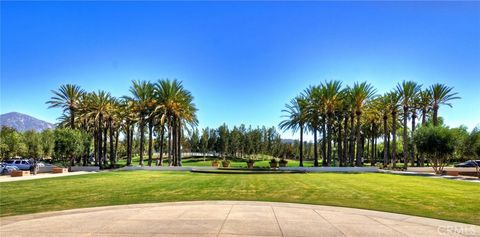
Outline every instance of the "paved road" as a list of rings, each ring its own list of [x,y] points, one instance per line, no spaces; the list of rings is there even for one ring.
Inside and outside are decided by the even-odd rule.
[[[480,236],[480,227],[453,222],[388,213],[355,209],[313,205],[260,202],[218,201],[202,201],[198,202],[187,202],[129,205],[82,209],[0,218],[0,236],[4,237],[11,236],[226,236],[358,236]]]

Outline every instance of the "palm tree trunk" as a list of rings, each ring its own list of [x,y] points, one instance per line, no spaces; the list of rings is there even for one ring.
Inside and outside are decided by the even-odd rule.
[[[173,126],[170,124],[169,123],[168,134],[168,150],[169,162],[169,166],[173,166],[174,165],[173,160],[173,135],[172,130]]]
[[[343,167],[344,165],[343,153],[342,144],[343,141],[342,136],[342,118],[340,118],[338,124],[338,128],[337,145],[337,150],[338,154],[339,166]]]
[[[355,148],[355,139],[354,118],[355,118],[353,113],[352,112],[350,122],[351,124],[350,129],[351,127],[350,140],[350,147],[349,164],[350,166],[354,166]]]
[[[301,125],[300,128],[300,139],[299,150],[300,154],[299,165],[301,167],[303,167],[303,125]]]
[[[161,127],[160,136],[160,145],[159,143],[160,149],[159,148],[160,152],[159,159],[157,162],[157,166],[163,166],[163,156],[164,140],[164,133],[165,127],[162,123]]]
[[[347,166],[348,150],[348,119],[348,115],[346,115],[344,121],[344,131],[345,129],[343,140],[344,138],[344,142],[343,159],[343,165],[346,166]]]
[[[94,154],[95,162],[95,166],[98,166],[99,164],[98,147],[98,133],[97,128],[94,128],[93,136],[94,138]]]
[[[394,168],[396,167],[396,124],[397,126],[396,119],[396,113],[392,113],[392,153],[391,157],[393,169]]]
[[[322,120],[322,166],[327,166],[327,151],[326,144],[327,140],[326,135],[326,120],[324,117]]]
[[[371,149],[371,155],[370,160],[371,158],[371,166],[375,166],[376,161],[375,154],[375,145],[376,129],[376,125],[374,122],[372,125],[372,132]]]
[[[417,115],[415,111],[412,114],[412,119],[411,125],[412,127],[411,138],[413,141],[415,129],[416,124],[415,126]],[[414,166],[415,166],[415,147],[413,144],[411,148],[411,153],[410,158],[411,156],[411,165]]]
[[[102,130],[103,132],[102,125],[103,116],[101,113],[99,116],[98,127],[98,131],[97,129],[98,135],[97,141],[98,143],[97,147],[98,151],[98,156],[99,166],[101,167],[103,166],[103,162],[102,157],[103,156],[102,151]]]
[[[389,117],[385,116],[383,118],[384,131],[383,148],[383,164],[384,168],[388,166],[388,146],[389,148],[388,139],[389,135],[388,126],[388,118]]]
[[[114,150],[114,143],[113,139],[114,135],[114,131],[112,123],[112,118],[109,118],[109,133],[110,151],[110,167],[113,168],[114,168],[115,163]]]
[[[144,148],[144,123],[143,116],[140,121],[140,149],[139,153],[140,157],[139,164],[141,166],[143,166],[143,162],[144,162],[143,158]]]
[[[104,128],[103,135],[103,163],[106,168],[107,162],[108,164],[107,155],[107,138],[108,128],[107,123]]]
[[[313,130],[314,136],[314,167],[318,167],[318,154],[317,141],[318,143],[317,138],[317,127],[314,126]]]
[[[150,118],[149,120],[148,127],[149,132],[148,149],[148,166],[150,166],[152,165],[153,151],[153,122]]]
[[[403,127],[403,147],[404,165],[405,170],[408,166],[409,161],[408,142],[408,126],[407,122],[408,116],[408,107],[406,106],[404,106]]]
[[[118,152],[119,136],[120,132],[118,129],[115,133],[115,144],[114,159],[115,164],[116,164],[118,160],[117,161],[118,157]]]
[[[332,146],[331,142],[332,142],[332,123],[331,119],[332,120],[331,116],[328,117],[327,132],[327,166],[331,166],[331,162]]]
[[[126,129],[127,145],[127,166],[131,166],[131,147],[132,147],[131,143],[132,143],[130,135],[130,126],[127,121]]]
[[[177,140],[178,138],[177,145],[177,156],[178,160],[177,164],[178,166],[182,166],[181,153],[181,146],[182,128],[181,122],[182,121],[178,120],[177,133],[178,133]]]
[[[70,125],[71,129],[75,129],[75,110],[74,108],[70,108]]]
[[[426,122],[426,119],[427,109],[422,109],[422,126],[424,126]],[[421,153],[420,156],[420,167],[424,167],[425,155],[426,154]]]
[[[434,126],[438,126],[438,112],[439,106],[435,104],[432,106],[433,112],[433,124]]]
[[[357,117],[356,132],[356,142],[357,146],[356,161],[356,166],[361,166],[362,163],[361,158],[361,152],[362,152],[360,148],[361,146],[361,141],[360,124],[360,120],[361,114],[359,113],[357,113]]]

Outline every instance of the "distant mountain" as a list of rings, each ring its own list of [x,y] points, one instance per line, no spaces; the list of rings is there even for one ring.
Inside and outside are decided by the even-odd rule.
[[[281,139],[282,143],[287,144],[292,144],[296,141],[299,141],[295,139]]]
[[[16,112],[10,112],[12,113],[8,113],[0,115],[0,127],[2,126],[6,126],[14,128],[18,131],[24,132],[25,131],[31,130],[40,131],[47,129],[53,129],[55,126],[52,124],[38,119],[28,115]]]

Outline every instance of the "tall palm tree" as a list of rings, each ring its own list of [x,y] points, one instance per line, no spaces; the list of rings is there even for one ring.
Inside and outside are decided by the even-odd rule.
[[[332,127],[334,123],[335,118],[335,114],[339,108],[341,104],[342,98],[342,82],[333,80],[335,81],[329,81],[325,83],[322,87],[324,97],[324,101],[327,119],[327,165],[329,166],[331,165],[332,145]]]
[[[389,92],[387,94],[389,106],[392,122],[392,140],[391,144],[392,150],[391,158],[392,166],[395,167],[396,165],[396,152],[397,154],[396,147],[396,138],[397,122],[398,124],[397,118],[400,96],[395,92]]]
[[[95,127],[96,147],[97,147],[95,163],[102,167],[106,164],[104,148],[106,144],[105,145],[104,139],[107,135],[105,131],[106,124],[105,119],[111,98],[110,93],[101,90],[97,92],[91,92],[85,99],[89,100],[88,105],[89,103],[89,115],[94,119],[95,123]]]
[[[49,108],[63,108],[63,113],[69,113],[70,121],[70,126],[73,130],[75,127],[75,113],[78,108],[78,104],[81,97],[85,92],[80,86],[71,84],[64,84],[66,85],[61,85],[58,91],[52,91],[53,95],[49,101],[45,103],[50,104]]]
[[[313,133],[314,137],[314,167],[318,167],[319,163],[318,162],[318,140],[317,136],[320,125],[320,117],[324,110],[323,99],[321,94],[322,92],[319,86],[310,86],[305,90],[303,95],[307,101],[307,128]]]
[[[357,146],[356,165],[361,167],[362,163],[361,157],[363,152],[361,148],[361,144],[360,137],[361,139],[360,124],[360,119],[366,102],[374,97],[376,90],[371,85],[366,82],[360,83],[354,83],[354,85],[351,89],[351,94],[354,104],[355,113],[357,121],[356,126],[356,142]]]
[[[438,112],[440,105],[446,105],[450,107],[452,107],[451,103],[449,102],[455,99],[459,99],[462,97],[456,96],[459,94],[455,92],[452,92],[454,88],[446,86],[447,85],[437,83],[431,86],[428,91],[429,91],[431,99],[431,105],[433,112],[433,124],[434,126],[438,126]]]
[[[428,113],[429,115],[431,108],[431,103],[432,99],[428,89],[420,91],[419,96],[418,94],[417,108],[421,114],[421,123],[423,127],[426,123],[426,118]],[[421,167],[425,166],[424,165],[425,155],[420,153],[420,157],[419,162]],[[412,127],[412,132],[413,134],[414,130]]]
[[[132,81],[132,84],[129,90],[131,94],[131,100],[135,102],[134,110],[136,111],[138,118],[139,122],[140,140],[140,152],[139,150],[140,156],[139,165],[143,166],[144,158],[143,160],[144,150],[144,138],[145,130],[144,132],[145,125],[145,121],[147,117],[150,110],[149,106],[153,98],[154,93],[154,89],[153,85],[149,82],[145,81]]]
[[[155,93],[157,101],[157,104],[155,108],[156,113],[162,114],[161,122],[164,121],[168,124],[169,142],[170,165],[177,166],[181,166],[181,139],[184,128],[187,128],[187,125],[194,126],[198,123],[196,115],[197,108],[193,102],[193,96],[189,91],[185,89],[180,81],[176,80],[159,80],[155,85]]]
[[[400,103],[403,108],[403,149],[404,163],[405,169],[408,165],[409,159],[408,143],[409,145],[408,128],[407,122],[409,115],[409,113],[414,101],[421,89],[421,85],[419,85],[415,82],[411,81],[404,81],[400,84],[397,84],[396,91],[400,97]],[[413,161],[413,157],[412,158]]]
[[[292,134],[299,130],[300,134],[299,153],[300,151],[300,167],[303,167],[303,137],[304,127],[307,122],[307,100],[302,96],[298,96],[290,101],[290,103],[285,105],[286,108],[281,111],[286,114],[282,116],[286,118],[286,119],[280,122],[279,127],[283,130],[292,130]]]
[[[388,94],[384,94],[378,98],[378,107],[381,112],[381,114],[383,122],[383,131],[384,135],[383,140],[383,144],[384,148],[383,153],[383,166],[386,168],[389,162],[388,158],[389,156],[389,144],[388,142],[390,135],[388,124],[388,119],[391,112],[392,111],[390,107],[391,103],[390,104],[390,99]]]

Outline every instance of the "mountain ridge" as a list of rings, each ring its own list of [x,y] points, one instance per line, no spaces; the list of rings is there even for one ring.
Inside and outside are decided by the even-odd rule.
[[[6,126],[11,127],[15,129],[20,132],[28,131],[29,130],[42,131],[46,129],[51,129],[55,128],[55,125],[45,121],[41,120],[29,115],[17,112],[8,112],[10,113],[0,114],[0,126]]]

